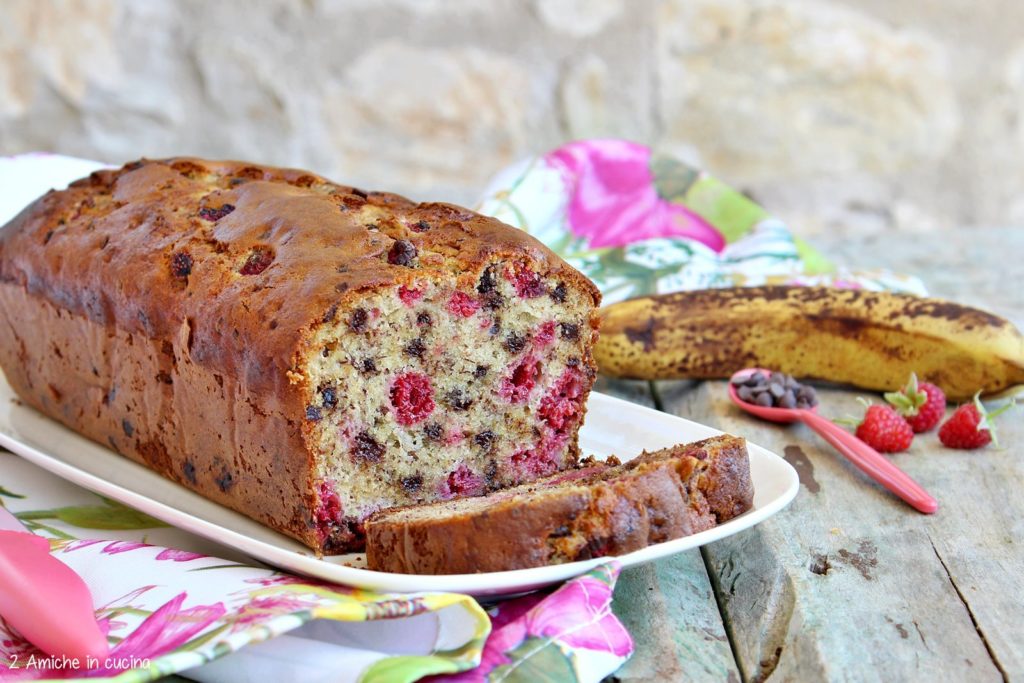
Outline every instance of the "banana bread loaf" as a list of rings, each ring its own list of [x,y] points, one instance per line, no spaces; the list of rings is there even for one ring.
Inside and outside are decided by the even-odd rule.
[[[526,233],[462,208],[341,186],[304,171],[180,158],[130,163],[118,170],[102,171],[38,199],[0,232],[0,361],[10,384],[25,402],[87,436],[224,505],[299,539],[321,554],[357,550],[363,546],[363,521],[370,513],[390,506],[471,495],[536,479],[575,465],[576,437],[595,372],[591,351],[596,336],[598,293],[590,282]]]
[[[376,513],[367,520],[367,564],[372,570],[414,574],[454,574],[511,570],[623,554],[654,544],[703,531],[751,509],[753,492],[745,440],[725,435],[642,455],[622,465],[596,464],[481,497],[451,500],[425,505],[395,508]]]

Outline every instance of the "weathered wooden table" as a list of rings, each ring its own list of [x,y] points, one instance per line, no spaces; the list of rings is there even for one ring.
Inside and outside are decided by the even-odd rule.
[[[999,427],[1004,450],[956,451],[941,447],[934,432],[917,437],[910,451],[892,459],[939,500],[940,510],[933,516],[920,515],[861,473],[806,427],[770,425],[746,415],[728,402],[725,382],[601,382],[597,388],[742,436],[785,456],[800,474],[801,489],[793,505],[761,525],[700,549],[624,572],[616,591],[615,609],[636,639],[637,653],[616,675],[619,680],[755,681],[888,680],[941,681],[1024,680],[1024,408],[1003,416]],[[938,236],[892,235],[876,238],[815,240],[821,250],[842,263],[884,266],[923,277],[932,294],[989,309],[1024,326],[1024,229],[955,230]],[[821,413],[835,417],[858,412],[855,390],[821,388]]]

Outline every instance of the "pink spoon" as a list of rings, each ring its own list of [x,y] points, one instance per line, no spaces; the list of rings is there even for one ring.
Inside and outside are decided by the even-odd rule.
[[[50,554],[48,541],[26,530],[10,512],[0,505],[0,615],[27,639],[48,655],[77,659],[80,667],[86,667],[89,658],[102,664],[109,652],[107,641],[95,619],[92,599],[87,586],[72,569]]]
[[[757,371],[770,375],[772,371],[759,368],[747,368],[734,373],[730,379],[728,388],[730,400],[744,410],[767,421],[783,423],[802,422],[817,433],[866,474],[922,513],[933,514],[938,508],[938,502],[912,479],[873,448],[831,421],[818,415],[815,407],[808,409],[791,409],[761,406],[744,401],[738,395],[734,380],[745,378]]]

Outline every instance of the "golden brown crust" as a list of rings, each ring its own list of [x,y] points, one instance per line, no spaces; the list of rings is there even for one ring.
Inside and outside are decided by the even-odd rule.
[[[595,286],[528,234],[457,206],[435,203],[417,204],[399,196],[341,186],[307,172],[236,162],[180,158],[133,162],[117,170],[101,171],[38,199],[0,231],[1,363],[14,389],[26,402],[78,431],[222,503],[322,550],[332,541],[318,538],[314,528],[314,459],[303,419],[305,384],[297,365],[314,330],[363,293],[417,279],[472,281],[493,259],[512,258],[545,275],[555,275],[599,301]],[[388,251],[397,240],[410,241],[420,253],[416,270],[389,264]]]
[[[643,455],[618,467],[591,466],[581,478],[569,478],[564,474],[479,499],[461,499],[419,508],[415,518],[409,518],[406,507],[378,513],[367,520],[367,563],[372,570],[420,574],[453,574],[501,571],[628,553],[646,546],[703,531],[750,509],[754,497],[744,440],[727,435]]]

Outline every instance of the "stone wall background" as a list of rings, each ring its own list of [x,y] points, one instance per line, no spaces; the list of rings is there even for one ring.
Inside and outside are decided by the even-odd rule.
[[[949,226],[1024,224],[1024,31],[1024,3],[1014,0],[903,2],[865,0],[0,0],[0,154],[46,149],[108,161],[181,154],[238,158],[309,168],[342,181],[428,198],[471,203],[492,173],[511,161],[580,136],[620,136],[650,143],[683,155],[750,193],[805,234],[824,232],[932,231]]]

